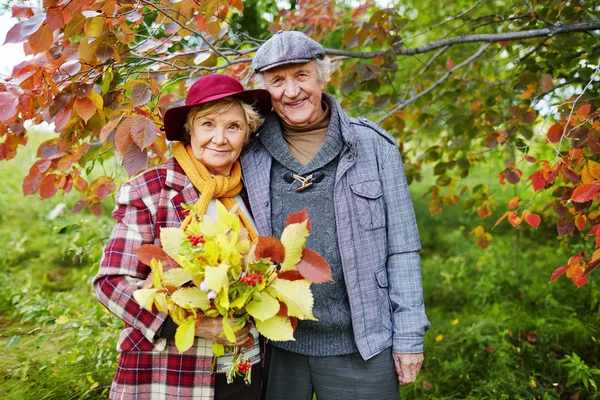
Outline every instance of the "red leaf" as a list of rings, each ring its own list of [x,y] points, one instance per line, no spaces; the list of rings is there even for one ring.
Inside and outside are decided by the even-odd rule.
[[[552,273],[550,282],[553,282],[569,268],[569,265],[565,265],[567,266],[563,266],[557,269]]]
[[[566,215],[568,216],[561,217],[558,222],[557,225],[557,231],[559,235],[560,236],[566,236],[574,232],[576,228],[575,224],[574,219],[571,215]]]
[[[50,28],[54,31],[60,29],[65,25],[65,21],[61,9],[61,7],[57,6],[52,6],[46,10],[46,22]]]
[[[135,84],[131,90],[131,99],[134,106],[140,106],[144,105],[151,100],[152,96],[152,92],[150,90],[146,85],[142,83],[137,83],[139,84]]]
[[[74,214],[81,211],[87,206],[88,202],[88,200],[84,200],[86,199],[82,200],[79,200],[73,207],[70,212],[72,214]]]
[[[40,182],[42,176],[36,164],[34,164],[30,169],[28,174],[24,180],[22,185],[23,195],[26,196],[31,195],[35,193],[39,190]]]
[[[114,51],[112,47],[108,44],[103,42],[98,45],[95,55],[101,62],[105,62],[109,59],[113,57]]]
[[[583,184],[579,186],[574,190],[570,200],[574,202],[578,202],[581,203],[586,202],[593,199],[597,195],[600,190],[600,184],[590,183],[592,184]]]
[[[304,277],[296,270],[289,270],[284,272],[278,273],[277,278],[292,281],[304,279]]]
[[[446,69],[450,71],[451,70],[455,67],[455,65],[453,61],[449,58],[447,58],[446,65]]]
[[[14,117],[17,113],[18,97],[10,92],[0,92],[0,121],[4,122],[9,120]]]
[[[142,150],[134,144],[132,143],[127,146],[127,147],[124,153],[123,160],[123,164],[129,176],[133,176],[140,172],[144,170],[148,167],[147,154],[146,150]]]
[[[523,217],[528,224],[536,229],[537,229],[540,223],[541,223],[541,219],[539,215],[531,213],[528,209],[523,212]]]
[[[42,24],[42,26],[28,38],[28,42],[32,49],[35,54],[41,53],[49,50],[53,43],[53,39],[54,39],[52,31],[47,24]]]
[[[118,126],[116,131],[115,140],[115,146],[118,152],[123,153],[130,143],[132,143],[131,135],[130,134],[132,125],[134,121],[134,117],[126,117]]]
[[[588,235],[595,235],[600,227],[600,224],[597,224],[593,226],[588,233]]]
[[[516,214],[513,212],[509,211],[508,213],[507,211],[507,215],[509,223],[514,227],[517,227],[522,221],[521,217],[520,217]]]
[[[503,174],[510,183],[514,185],[515,184],[517,184],[520,180],[520,176],[512,170],[508,168],[503,171]]]
[[[295,317],[289,317],[290,319],[291,324],[294,331],[297,329],[298,321],[299,320]]]
[[[102,139],[106,139],[114,130],[116,126],[119,122],[121,118],[116,118],[116,119],[109,121],[102,129],[100,133],[100,138]]]
[[[54,119],[55,127],[55,132],[61,132],[63,129],[67,124],[71,118],[72,111],[72,107],[73,106],[69,105],[65,107],[62,110],[57,113]]]
[[[45,14],[40,13],[24,21],[17,24],[11,28],[7,34],[4,44],[11,43],[19,43],[24,41],[28,39],[30,35],[31,35],[38,30],[45,20]]]
[[[519,203],[522,200],[518,197],[514,197],[509,200],[508,205],[509,208],[513,208],[514,209],[518,207]]]
[[[548,74],[544,74],[541,78],[540,81],[542,88],[543,93],[547,93],[553,89],[553,82],[552,75]]]
[[[140,149],[144,149],[151,145],[155,141],[158,134],[159,133],[155,123],[150,119],[146,117],[142,116],[137,116],[134,121],[132,125],[131,132],[131,136],[133,140],[138,146]]]
[[[56,175],[52,174],[43,177],[41,181],[39,190],[40,192],[40,196],[42,200],[50,198],[56,194],[57,189],[55,184],[56,182]]]
[[[588,144],[591,152],[594,154],[600,153],[600,136],[597,130],[593,128],[588,130]]]
[[[273,263],[279,264],[283,262],[285,258],[285,249],[279,239],[271,236],[272,237],[259,237],[254,252],[256,259],[270,258]]]
[[[332,273],[328,262],[318,253],[310,249],[305,248],[303,251],[301,260],[296,267],[298,271],[304,278],[313,283],[322,283],[332,281]]]
[[[288,310],[286,304],[282,302],[280,302],[280,307],[278,312],[277,315],[282,316],[288,316]]]
[[[560,123],[555,123],[549,129],[547,134],[547,138],[550,143],[558,143],[561,139],[563,135],[564,129],[564,125]]]
[[[585,104],[580,107],[579,107],[577,111],[577,115],[583,117],[588,115],[590,111],[591,107],[591,105],[589,104]]]
[[[546,182],[543,176],[543,170],[539,170],[535,172],[527,179],[532,181],[532,185],[534,189],[534,191],[542,190],[545,186]]]
[[[177,264],[172,258],[167,255],[161,247],[154,245],[149,244],[147,245],[143,245],[134,250],[140,262],[144,264],[149,266],[152,259],[154,259],[166,265],[170,265],[172,266]]]
[[[88,202],[88,207],[93,216],[99,217],[102,213],[104,209],[104,207],[102,203],[95,203],[89,204]]]
[[[294,223],[300,223],[306,220],[308,220],[307,228],[308,228],[309,232],[311,227],[311,222],[306,209],[304,209],[300,211],[295,213],[290,214],[287,219],[286,222],[285,226],[287,226]]]
[[[14,5],[12,8],[12,17],[17,18],[29,18],[33,16],[34,14],[33,10],[29,7],[22,5]]]
[[[90,98],[86,97],[84,98],[77,98],[74,104],[74,108],[79,117],[87,123],[90,118],[96,113],[96,108],[94,102]]]
[[[93,84],[90,84],[81,82],[77,82],[72,84],[72,91],[75,96],[79,98],[86,98],[91,92],[93,88]]]
[[[600,263],[600,259],[593,261],[584,269],[583,276],[587,276],[590,272],[597,268]]]

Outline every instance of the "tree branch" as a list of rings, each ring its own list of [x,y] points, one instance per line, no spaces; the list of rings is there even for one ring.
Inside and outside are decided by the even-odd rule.
[[[387,114],[376,122],[380,124],[386,119],[398,111],[410,104],[411,104],[421,97],[430,92],[440,85],[449,78],[449,76],[457,70],[469,64],[481,55],[488,48],[493,44],[491,43],[486,43],[479,48],[473,55],[459,64],[455,66],[431,86],[414,96],[407,100],[395,105]]]
[[[600,22],[587,22],[583,23],[563,24],[556,24],[550,27],[546,28],[532,30],[494,34],[484,34],[468,35],[439,40],[423,46],[412,48],[402,48],[394,53],[398,55],[411,55],[429,52],[436,49],[463,43],[469,43],[482,42],[493,43],[503,41],[508,41],[533,38],[545,36],[551,37],[560,34],[576,32],[585,32],[600,29]],[[357,52],[326,48],[327,55],[344,56],[355,58],[368,59],[383,55],[391,50],[368,52]]]

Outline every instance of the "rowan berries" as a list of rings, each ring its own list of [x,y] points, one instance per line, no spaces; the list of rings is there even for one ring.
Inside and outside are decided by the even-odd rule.
[[[204,235],[199,235],[191,234],[187,236],[187,238],[193,246],[197,246],[197,245],[205,242]]]
[[[251,366],[249,362],[243,362],[245,363],[240,363],[238,366],[238,370],[241,374],[245,374],[249,369],[250,371]]]
[[[255,286],[263,282],[263,278],[261,275],[250,273],[243,275],[239,278],[240,282],[245,283],[251,286]]]

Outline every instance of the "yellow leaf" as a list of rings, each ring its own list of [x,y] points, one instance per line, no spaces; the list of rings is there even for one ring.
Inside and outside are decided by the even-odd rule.
[[[219,293],[223,287],[228,288],[228,275],[229,266],[225,264],[221,264],[217,267],[207,266],[205,269],[205,279],[207,283],[209,289],[217,293]]]
[[[309,232],[307,226],[307,222],[306,220],[300,223],[294,223],[287,226],[284,230],[281,237],[281,243],[283,244],[285,251],[285,257],[284,261],[281,265],[282,267],[282,271],[293,269],[298,263],[302,256],[302,252],[306,242]]]
[[[220,306],[225,310],[229,310],[230,306],[229,296],[228,291],[228,285],[227,285],[219,292],[217,298],[215,299],[215,303]]]
[[[436,336],[435,340],[437,341],[435,342],[439,342],[443,340],[443,335],[440,335]]]
[[[65,315],[61,315],[60,317],[55,320],[56,324],[61,325],[65,324],[70,320]]]
[[[156,294],[155,301],[154,301],[158,311],[164,313],[168,313],[168,304],[165,292],[161,292]]]
[[[192,275],[186,271],[181,268],[173,268],[165,273],[164,278],[164,286],[172,286],[179,287],[193,279]]]
[[[480,225],[474,229],[472,233],[473,233],[478,237],[482,236],[485,232],[484,227]]]
[[[590,170],[590,174],[596,179],[600,179],[600,163],[598,163],[588,159],[588,166]]]
[[[152,311],[152,305],[154,301],[158,289],[154,288],[149,289],[141,289],[134,291],[133,296],[137,303],[142,307],[149,311]]]
[[[198,308],[204,310],[210,308],[210,301],[208,300],[207,293],[203,291],[196,287],[187,287],[176,290],[171,296],[171,300],[177,305],[184,308],[187,306],[194,308]]]
[[[227,317],[223,317],[225,318],[222,318],[222,323],[223,331],[225,336],[230,342],[235,343],[236,341],[235,334],[231,326]]]
[[[185,240],[187,240],[185,233],[181,229],[177,228],[161,228],[160,235],[162,246],[164,251],[171,257],[177,261],[182,256],[182,252],[181,247]]]
[[[215,343],[213,343],[212,350],[214,355],[217,356],[223,356],[225,353],[225,348],[223,344]]]
[[[103,109],[103,99],[100,94],[97,93],[92,91],[92,92],[89,93],[88,97],[91,99],[95,106],[98,111],[99,109],[99,111]]]
[[[590,169],[586,166],[581,171],[581,179],[583,184],[589,184],[594,182],[595,180],[594,176],[590,173]]]
[[[459,319],[455,319],[450,323],[453,325],[458,325],[459,323]]]
[[[230,304],[230,308],[235,308],[242,309],[250,297],[252,295],[254,290],[247,290],[243,292],[243,293],[233,300],[232,300]]]
[[[99,16],[88,19],[85,25],[85,32],[88,37],[92,37],[96,38],[101,36],[104,31],[105,20],[104,16]]]
[[[286,304],[289,316],[293,316],[305,320],[318,320],[312,315],[312,310],[314,301],[312,292],[310,288],[311,283],[305,279],[292,281],[280,279],[276,279],[267,289],[270,294]]]
[[[279,301],[267,293],[263,292],[264,293],[257,293],[254,298],[246,307],[246,311],[253,317],[257,320],[263,321],[271,318],[277,314],[280,308]]]
[[[288,317],[285,317],[277,315],[265,321],[255,320],[256,328],[262,335],[271,340],[276,341],[294,341],[293,333],[294,333],[291,323]]]
[[[175,335],[175,343],[177,348],[180,353],[182,353],[191,348],[194,342],[195,332],[195,317],[188,317],[177,329]]]
[[[163,267],[161,262],[154,259],[152,259],[150,263],[150,267],[152,271],[152,278],[154,286],[156,289],[162,288],[162,282],[164,277],[163,272]]]
[[[180,307],[173,303],[169,303],[169,314],[177,325],[181,325],[184,321],[187,315],[187,312],[181,307]]]
[[[596,249],[592,255],[591,261],[593,262],[599,259],[600,259],[600,249]]]

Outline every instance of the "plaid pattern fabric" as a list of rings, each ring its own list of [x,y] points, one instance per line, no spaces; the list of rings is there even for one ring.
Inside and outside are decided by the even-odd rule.
[[[113,216],[117,221],[103,255],[98,273],[93,282],[99,301],[112,313],[125,322],[125,327],[119,337],[117,348],[121,353],[110,395],[110,399],[214,399],[214,377],[210,373],[213,360],[211,341],[197,337],[192,348],[180,355],[172,341],[155,337],[167,316],[156,311],[151,312],[141,308],[133,298],[133,291],[142,287],[150,271],[149,267],[139,262],[135,254],[135,249],[144,244],[160,244],[160,228],[165,227],[178,227],[186,216],[182,204],[196,203],[199,194],[175,160],[171,158],[166,164],[148,170],[120,187]],[[260,361],[258,340],[255,340],[255,347],[244,351],[245,358],[250,358],[252,365]]]
[[[424,309],[419,251],[420,244],[414,211],[399,152],[394,138],[378,126],[363,118],[356,119],[348,117],[334,97],[323,94],[333,113],[339,113],[341,133],[345,143],[338,162],[334,195],[336,226],[345,282],[350,304],[354,335],[358,349],[365,361],[391,346],[394,353],[419,353],[423,351],[424,333],[430,327]],[[241,157],[244,178],[258,233],[262,236],[271,235],[271,200],[270,195],[271,157],[256,137],[246,148]],[[278,124],[265,124],[272,129],[280,129]],[[267,118],[277,118],[273,113]]]

